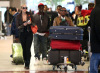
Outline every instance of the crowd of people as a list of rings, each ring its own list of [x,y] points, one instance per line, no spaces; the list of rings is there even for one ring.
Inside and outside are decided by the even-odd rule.
[[[21,6],[21,10],[19,10],[14,7],[7,8],[7,12],[6,10],[4,17],[5,15],[5,21],[7,28],[7,34],[5,35],[13,35],[14,42],[20,42],[22,46],[23,50],[23,54],[25,65],[25,69],[29,69],[30,63],[31,54],[31,50],[30,50],[33,38],[34,38],[34,46],[35,56],[34,56],[37,62],[38,61],[41,59],[40,56],[42,53],[42,59],[44,64],[47,64],[47,54],[48,46],[51,44],[47,43],[51,41],[50,40],[48,37],[48,33],[50,26],[71,26],[76,27],[77,25],[77,21],[78,17],[81,17],[82,15],[81,10],[82,12],[82,5],[78,6],[75,7],[75,12],[74,10],[71,14],[69,11],[68,12],[66,8],[61,6],[62,5],[58,5],[56,10],[54,11],[50,10],[51,8],[49,10],[48,6],[43,4],[44,3],[39,3],[38,6],[38,12],[36,13],[34,13],[31,11],[28,12],[27,9],[28,8],[25,4]],[[86,31],[84,31],[84,34],[83,39],[83,40],[87,41],[86,42],[81,42],[82,44],[87,43],[88,39],[88,34],[89,33],[85,33],[85,32],[89,32],[87,30],[87,26],[90,26],[90,21],[84,28]],[[33,37],[33,33],[31,29],[31,26],[34,26],[37,25],[38,29],[36,33],[35,33]],[[85,10],[92,10],[94,7],[94,3],[89,3],[88,5],[88,9]],[[85,49],[87,49],[87,45],[84,46],[86,46]],[[87,38],[84,38],[85,37],[87,37]]]

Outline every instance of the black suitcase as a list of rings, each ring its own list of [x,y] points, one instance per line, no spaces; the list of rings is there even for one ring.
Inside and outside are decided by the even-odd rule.
[[[52,26],[51,28],[50,26],[49,33],[50,31],[50,36],[48,36],[52,39],[60,39],[63,40],[61,39],[66,40],[83,40],[83,29],[79,27],[67,26]]]
[[[57,65],[59,63],[64,63],[64,57],[66,56],[70,59],[68,60],[72,62],[70,63],[74,63],[76,65],[80,65],[81,63],[81,51],[75,51],[77,50],[74,51],[70,50],[72,51],[66,50],[52,50],[48,52],[48,61],[49,61],[51,65]]]
[[[48,52],[48,61],[49,61],[51,65],[56,65],[61,62],[60,61],[59,59],[61,58],[59,58],[60,54],[59,55],[60,51],[58,50],[52,50]]]
[[[69,54],[70,58],[70,61],[76,65],[80,65],[81,63],[81,51],[70,51],[70,56]]]

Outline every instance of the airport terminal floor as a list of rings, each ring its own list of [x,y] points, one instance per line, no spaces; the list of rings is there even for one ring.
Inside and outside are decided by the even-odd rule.
[[[64,71],[65,70],[61,70],[55,69],[55,71],[53,71],[53,69],[52,65],[44,65],[42,61],[41,60],[39,65],[35,65],[34,52],[34,48],[33,47],[34,43],[32,43],[31,50],[32,55],[31,59],[30,68],[29,70],[24,69],[24,65],[16,65],[12,63],[12,58],[10,56],[12,53],[12,47],[13,39],[12,38],[14,37],[10,36],[7,36],[5,39],[3,38],[0,39],[0,73],[65,73]],[[68,71],[66,73],[89,73],[88,72],[89,61],[85,61],[85,65],[84,66],[78,65],[77,67],[77,71],[75,72],[74,68],[73,70],[72,67],[68,66]]]

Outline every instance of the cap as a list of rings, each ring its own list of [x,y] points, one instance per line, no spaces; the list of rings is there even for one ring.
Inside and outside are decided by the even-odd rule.
[[[44,4],[43,3],[39,3],[38,6],[39,7],[40,6],[44,6]]]

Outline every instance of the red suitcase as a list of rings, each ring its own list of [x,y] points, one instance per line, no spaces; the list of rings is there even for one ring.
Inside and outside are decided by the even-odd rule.
[[[81,46],[80,41],[76,41],[64,40],[51,40],[51,41],[50,45],[52,49],[60,49],[73,50],[80,50],[81,48]]]

